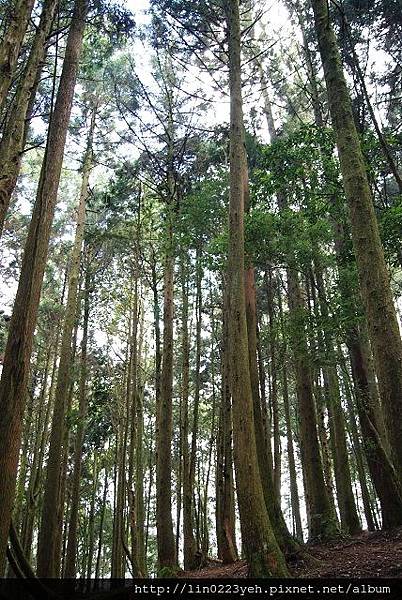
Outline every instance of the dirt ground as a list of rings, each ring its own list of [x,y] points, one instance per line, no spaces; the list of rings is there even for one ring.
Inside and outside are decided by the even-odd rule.
[[[320,562],[316,564],[300,559],[289,567],[293,576],[298,577],[318,578],[345,577],[357,578],[364,577],[379,578],[383,577],[402,578],[402,527],[392,531],[386,532],[363,533],[357,536],[325,544],[307,545],[306,550]],[[181,577],[198,578],[247,578],[247,565],[245,561],[239,561],[230,565],[224,565],[218,561],[210,560],[205,568],[194,571],[181,573]]]

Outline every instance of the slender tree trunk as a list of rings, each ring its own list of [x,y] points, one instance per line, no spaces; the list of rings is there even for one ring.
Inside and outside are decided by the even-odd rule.
[[[124,564],[125,566],[123,543],[125,535],[124,516],[124,509],[126,501],[126,464],[127,446],[130,422],[131,390],[131,363],[132,339],[128,340],[126,352],[126,367],[125,378],[123,384],[124,396],[124,400],[118,403],[118,418],[116,434],[116,465],[114,487],[115,500],[114,509],[112,548],[111,573],[112,578],[124,578],[125,572]],[[131,324],[129,330],[131,334]]]
[[[8,26],[0,46],[0,113],[2,112],[6,101],[7,94],[16,71],[17,62],[34,4],[34,0],[16,0]]]
[[[92,575],[95,540],[94,528],[95,524],[95,505],[96,495],[98,483],[98,461],[96,452],[94,452],[93,473],[93,485],[91,499],[90,510],[88,518],[88,559],[86,567],[86,575],[87,579],[90,579]]]
[[[211,427],[211,436],[209,444],[208,454],[207,469],[204,488],[204,528],[205,534],[201,548],[203,557],[207,557],[209,553],[210,541],[209,535],[208,510],[209,486],[213,460],[213,452],[217,436],[215,420],[216,422],[216,399],[215,376],[215,343],[214,343],[216,327],[215,326],[215,320],[214,309],[212,305],[211,310],[211,352],[210,356],[211,366],[212,390],[212,404]],[[212,293],[211,295],[211,305],[212,303]]]
[[[157,280],[156,265],[156,260],[153,252],[151,268],[152,283],[153,305],[154,326],[155,340],[155,392],[156,404],[158,404],[160,393],[161,367],[162,360],[161,353],[160,315]]]
[[[366,522],[369,532],[378,529],[378,525],[376,522],[375,514],[372,509],[365,468],[357,424],[355,413],[355,407],[353,403],[349,382],[346,380],[347,374],[343,373],[343,385],[348,408],[348,413],[351,436],[360,486]]]
[[[292,427],[291,426],[287,371],[286,363],[284,365],[282,370],[283,376],[283,396],[285,416],[286,428],[287,445],[290,485],[292,513],[293,518],[295,535],[299,542],[303,542],[303,533],[301,520],[300,505],[297,481],[297,476],[295,462]]]
[[[346,441],[345,422],[341,401],[338,377],[335,364],[334,342],[330,330],[330,319],[321,265],[316,261],[315,267],[317,288],[321,315],[324,323],[323,330],[324,342],[328,364],[324,368],[324,375],[327,382],[328,396],[333,420],[335,455],[335,475],[337,491],[338,506],[341,518],[341,525],[344,532],[353,535],[360,532],[361,528],[352,488],[350,468],[348,457],[348,450]]]
[[[97,554],[95,570],[95,580],[100,577],[100,563],[102,554],[103,540],[104,527],[104,523],[106,508],[108,488],[109,481],[108,480],[108,471],[106,465],[105,468],[104,485],[100,517],[99,526],[99,533]]]
[[[76,578],[77,541],[78,525],[78,516],[80,497],[81,467],[86,415],[87,409],[87,393],[86,389],[87,367],[87,351],[88,329],[90,306],[90,274],[87,266],[85,281],[84,311],[83,320],[83,333],[81,343],[81,359],[79,389],[79,411],[75,444],[74,465],[72,480],[71,509],[69,521],[68,536],[64,576],[67,578]]]
[[[197,442],[199,414],[200,392],[200,376],[201,354],[201,339],[202,317],[202,293],[201,288],[202,278],[201,255],[202,249],[199,242],[196,251],[196,345],[194,395],[193,410],[193,418],[189,474],[188,472],[189,480],[188,487],[191,494],[194,487],[195,481]],[[192,549],[191,547],[192,556],[188,556],[190,568],[195,568],[196,553],[199,549],[199,539],[197,545],[192,532]],[[192,506],[190,510],[191,514],[191,529],[193,529],[193,523]]]
[[[74,91],[83,36],[87,4],[87,0],[76,0],[74,12],[68,37],[65,57],[54,111],[50,122],[47,146],[41,172],[37,195],[25,248],[18,288],[11,319],[2,373],[0,391],[0,403],[2,407],[0,426],[0,470],[3,475],[0,480],[0,496],[3,500],[0,507],[0,573],[3,571],[15,486],[20,445],[22,420],[25,404],[26,387],[34,333],[52,222],[54,214],[68,124],[70,117]]]
[[[240,21],[238,0],[226,0],[224,4],[228,28],[229,44],[230,113],[230,193],[229,226],[228,283],[228,306],[231,390],[233,401],[234,446],[234,457],[243,546],[248,563],[251,576],[288,576],[286,563],[274,535],[265,504],[258,463],[253,412],[253,398],[250,374],[244,282],[244,196],[247,185],[244,149],[244,130],[242,104],[240,48]]]
[[[51,354],[52,346],[48,349],[42,385],[38,400],[34,446],[32,454],[32,461],[30,474],[26,494],[26,500],[21,521],[22,521],[20,531],[21,545],[29,561],[30,556],[30,550],[35,507],[36,505],[36,479],[39,466],[41,443],[44,433],[43,424],[45,420],[45,427],[49,421],[45,418],[47,405],[49,406],[50,400],[46,403],[46,393],[48,389],[48,379],[51,362]],[[27,545],[29,549],[27,552]]]
[[[144,504],[144,455],[143,451],[144,421],[144,408],[143,404],[144,400],[143,385],[140,378],[140,374],[138,374],[139,380],[136,411],[137,428],[135,465],[136,495],[135,502],[136,524],[136,555],[139,572],[142,577],[146,577],[147,570],[146,565],[144,534],[145,511]],[[141,316],[138,349],[138,364],[141,364],[143,339],[144,333],[144,313],[142,307]]]
[[[19,467],[18,480],[16,492],[15,503],[16,505],[14,513],[13,521],[18,532],[19,516],[22,509],[26,484],[28,465],[28,460],[31,460],[30,453],[30,449],[32,434],[32,429],[34,425],[34,390],[36,386],[35,379],[37,378],[33,377],[33,384],[28,392],[28,399],[26,412],[26,416],[24,422],[24,431],[21,452],[22,455]]]
[[[297,479],[296,467],[291,419],[289,395],[287,366],[285,358],[287,350],[286,345],[286,341],[284,341],[282,351],[282,392],[283,396],[286,430],[288,458],[290,485],[292,513],[296,538],[303,543],[303,535]],[[280,326],[282,331],[283,339],[286,340],[284,334],[283,313],[280,289],[277,293],[278,298]]]
[[[130,336],[131,336],[129,356],[128,375],[128,379],[127,383],[128,389],[127,394],[130,405],[129,409],[130,415],[129,419],[130,427],[129,455],[127,489],[129,509],[129,523],[131,543],[131,554],[130,559],[133,572],[133,577],[139,577],[139,570],[137,552],[138,547],[137,538],[137,516],[136,512],[137,494],[135,475],[136,467],[136,450],[138,442],[137,411],[139,385],[138,384],[138,359],[139,355],[138,348],[139,299],[138,298],[138,274],[134,273],[133,293],[131,315]]]
[[[330,539],[338,533],[336,517],[332,510],[324,479],[322,462],[317,433],[317,420],[312,385],[310,366],[307,358],[308,354],[305,328],[304,305],[298,275],[294,269],[288,268],[288,287],[289,309],[291,317],[292,343],[299,410],[301,452],[305,476],[306,493],[309,504],[310,520],[310,539]]]
[[[174,265],[173,242],[173,207],[170,203],[168,207],[167,243],[168,247],[166,251],[164,270],[164,315],[163,352],[160,396],[157,411],[157,429],[156,433],[157,449],[156,496],[158,559],[158,566],[167,576],[176,566],[176,556],[173,530],[171,497],[172,475],[171,456],[172,426],[173,360],[173,331],[174,309]]]
[[[265,444],[267,454],[268,466],[272,479],[273,477],[273,461],[271,439],[271,416],[268,412],[268,406],[266,390],[266,373],[259,335],[258,322],[257,325],[257,347],[258,367],[260,387],[259,385],[263,427]],[[271,391],[269,389],[269,396],[271,395]]]
[[[183,543],[184,565],[184,570],[192,570],[197,566],[195,562],[196,546],[196,541],[194,535],[193,490],[194,482],[191,481],[190,450],[188,441],[189,435],[189,351],[190,353],[188,323],[189,318],[188,281],[188,264],[184,263],[185,259],[183,257],[181,271],[182,299],[182,401],[183,423],[182,437],[183,443]]]
[[[370,364],[370,350],[367,335],[364,335],[365,323],[363,318],[360,328],[354,323],[347,324],[346,333],[346,343],[349,352],[353,379],[356,392],[356,403],[362,435],[362,444],[373,483],[381,504],[382,522],[383,528],[397,527],[402,524],[402,491],[395,468],[389,456],[382,419],[381,403],[378,394],[374,373]],[[339,222],[335,229],[335,246],[338,269],[338,284],[343,298],[349,298],[353,309],[360,304],[352,284],[347,262],[345,243],[345,230]]]
[[[366,313],[381,397],[385,415],[392,457],[400,478],[402,471],[402,343],[386,265],[382,248],[364,161],[358,136],[353,118],[351,101],[344,76],[339,52],[335,36],[331,26],[327,2],[323,0],[312,0],[318,42],[324,70],[330,110],[335,132],[346,197],[348,202],[352,229],[352,236],[356,258],[362,297]]]
[[[270,268],[267,277],[268,312],[269,322],[270,341],[269,343],[271,363],[271,396],[274,446],[273,463],[274,467],[273,474],[275,492],[279,503],[281,498],[281,448],[280,435],[279,414],[277,382],[276,338],[275,334],[274,311],[274,294],[272,276],[272,271]]]
[[[351,360],[353,378],[355,382],[357,399],[357,406],[362,434],[362,440],[370,473],[381,505],[382,525],[384,529],[400,526],[402,522],[402,492],[396,471],[388,455],[377,428],[376,412],[373,402],[368,374],[367,355],[361,344],[361,335],[356,329],[355,332],[349,331],[347,343]]]
[[[23,148],[25,144],[27,129],[27,120],[29,108],[36,91],[37,76],[41,69],[41,65],[46,53],[46,41],[51,29],[58,0],[45,0],[42,11],[41,17],[27,62],[7,119],[0,145],[0,238],[2,233],[6,215],[21,166]]]
[[[153,483],[154,467],[154,456],[152,440],[153,438],[153,428],[151,423],[149,430],[149,438],[150,442],[148,448],[148,469],[149,475],[147,495],[146,513],[145,534],[145,556],[148,557],[148,549],[149,535],[151,512],[151,499]]]
[[[235,507],[233,473],[232,430],[232,410],[230,390],[229,357],[227,310],[226,290],[224,285],[224,292],[223,313],[221,355],[222,385],[222,390],[217,443],[217,470],[216,518],[218,557],[226,564],[234,562],[238,557],[235,532]]]
[[[86,200],[88,193],[88,184],[91,162],[91,152],[92,140],[90,139],[84,166],[82,183],[77,216],[77,225],[71,261],[66,309],[64,320],[54,406],[45,489],[42,512],[42,519],[38,544],[38,574],[43,577],[55,577],[55,554],[56,550],[55,541],[57,526],[54,507],[61,499],[59,495],[63,438],[65,434],[65,421],[68,395],[71,384],[72,344],[72,335],[77,311],[78,293],[82,247],[84,237]],[[91,127],[91,138],[93,134],[93,127]]]
[[[294,364],[296,379],[299,408],[301,447],[305,480],[306,499],[309,504],[310,528],[310,537],[315,538],[330,538],[337,533],[336,520],[325,485],[322,462],[317,433],[317,421],[310,368],[307,358],[308,354],[307,343],[305,338],[303,313],[304,309],[298,274],[294,268],[289,267],[287,271],[288,299],[290,315],[293,322],[292,350],[294,355]],[[267,90],[264,94],[264,108],[271,141],[277,140],[277,135],[272,114],[272,109]],[[286,198],[278,193],[278,204],[280,208],[285,208],[287,204]],[[262,79],[263,89],[267,89],[266,80]],[[261,72],[261,77],[265,76]]]

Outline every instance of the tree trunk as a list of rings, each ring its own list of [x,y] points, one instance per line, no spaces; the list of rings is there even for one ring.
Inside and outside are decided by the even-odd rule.
[[[75,442],[74,465],[72,479],[71,508],[68,531],[68,537],[64,577],[74,579],[76,576],[76,560],[78,548],[77,543],[78,516],[80,497],[81,471],[81,467],[87,405],[86,376],[87,378],[87,352],[88,326],[90,306],[90,278],[89,267],[87,267],[85,278],[85,287],[83,325],[83,332],[81,344],[81,360],[79,390],[79,409],[76,438]]]
[[[135,467],[136,494],[135,499],[136,529],[136,558],[139,572],[142,577],[146,577],[147,572],[145,551],[144,534],[145,509],[144,506],[144,466],[143,462],[144,458],[143,454],[144,418],[144,385],[141,381],[140,372],[138,375],[139,381],[138,386],[136,410],[137,433],[136,440]],[[141,312],[141,316],[138,346],[138,364],[142,365],[142,348],[144,332],[144,313],[142,307]]]
[[[349,374],[344,372],[343,375],[343,386],[345,391],[345,395],[348,408],[348,412],[351,436],[356,461],[356,465],[361,491],[362,498],[365,517],[367,524],[368,530],[371,531],[378,529],[378,525],[374,511],[372,509],[365,468],[357,424],[355,407],[353,403],[349,382],[347,379]]]
[[[65,434],[65,423],[67,404],[67,399],[71,383],[72,355],[72,335],[76,318],[82,247],[84,237],[85,221],[85,210],[91,161],[93,127],[91,127],[89,143],[84,163],[82,183],[77,216],[77,223],[73,250],[72,251],[66,309],[64,319],[60,356],[55,396],[55,402],[52,423],[42,515],[38,544],[38,574],[42,577],[56,577],[55,564],[56,560],[55,555],[56,550],[55,541],[57,526],[54,506],[58,503],[59,495],[63,438]]]
[[[380,501],[383,528],[397,527],[402,524],[402,491],[394,466],[389,456],[383,427],[381,405],[377,390],[374,373],[370,364],[370,350],[367,335],[364,335],[365,324],[364,317],[360,326],[356,325],[357,309],[360,303],[352,284],[347,262],[345,243],[345,233],[342,223],[337,223],[335,229],[335,247],[338,270],[338,284],[343,298],[348,298],[355,311],[353,322],[346,325],[346,344],[349,352],[353,379],[356,392],[356,401],[362,435],[363,447],[372,480]]]
[[[317,434],[317,423],[310,368],[307,359],[308,354],[304,331],[300,336],[300,331],[304,329],[302,314],[304,310],[298,274],[295,269],[289,267],[287,271],[288,299],[290,315],[293,322],[292,330],[294,334],[292,338],[292,349],[294,356],[294,364],[296,379],[299,408],[301,448],[305,481],[306,500],[309,504],[310,528],[310,536],[314,538],[330,538],[337,533],[336,520],[325,485],[323,474],[323,468]],[[277,135],[272,114],[272,109],[268,94],[265,90],[264,97],[264,108],[271,141],[276,141]],[[278,194],[278,202],[279,208],[286,208],[287,203],[286,199],[282,194]],[[263,87],[266,91],[266,78],[260,67],[260,75],[262,79]],[[295,325],[298,325],[299,331],[295,331]]]
[[[17,62],[34,4],[34,0],[17,0],[11,15],[10,21],[0,46],[0,114],[2,113],[6,100],[7,94],[16,71]]]
[[[2,407],[2,415],[0,425],[0,470],[3,475],[0,481],[0,495],[3,500],[0,507],[0,574],[4,569],[5,554],[13,502],[20,444],[22,420],[25,404],[25,393],[34,333],[52,222],[56,203],[65,143],[72,104],[84,29],[87,4],[87,0],[76,0],[74,12],[68,37],[65,57],[54,111],[50,122],[47,146],[41,172],[37,195],[25,248],[18,288],[10,324],[1,380],[0,402]]]
[[[267,286],[269,329],[269,343],[271,363],[271,399],[272,411],[273,433],[274,446],[273,463],[274,467],[273,472],[274,487],[279,505],[281,498],[281,448],[280,435],[279,414],[277,382],[276,338],[275,334],[274,311],[274,293],[272,277],[272,269],[269,269],[267,275]]]
[[[282,351],[283,362],[282,363],[282,388],[286,428],[288,459],[291,499],[292,512],[295,535],[299,542],[303,542],[303,534],[300,509],[300,504],[297,481],[297,477],[291,419],[288,383],[287,365],[285,358],[287,349],[286,346],[286,341],[284,341]],[[278,290],[279,316],[283,339],[286,340],[284,335],[283,314],[280,290]]]
[[[357,406],[362,436],[363,446],[373,483],[380,501],[383,528],[388,529],[400,526],[402,522],[402,492],[396,471],[388,455],[378,431],[376,419],[376,412],[371,395],[366,354],[362,346],[360,333],[355,329],[355,332],[349,331],[347,342],[351,360],[353,378],[356,386]]]
[[[106,466],[105,467],[104,484],[102,502],[101,507],[101,511],[99,525],[99,533],[97,554],[95,570],[95,580],[100,577],[100,564],[102,552],[103,541],[104,523],[106,507],[107,500],[108,486],[108,470]]]
[[[183,452],[183,543],[184,565],[184,570],[192,570],[197,566],[195,562],[196,546],[196,541],[194,535],[193,490],[190,471],[190,450],[188,441],[189,435],[189,351],[190,353],[188,323],[189,318],[188,295],[188,264],[184,263],[185,259],[183,257],[181,271],[182,297],[182,400],[183,422],[182,432]]]
[[[45,0],[42,11],[41,17],[27,62],[7,119],[4,132],[0,144],[0,238],[2,232],[12,193],[15,187],[22,160],[22,153],[25,143],[27,128],[27,121],[29,107],[33,100],[36,89],[37,76],[41,69],[41,64],[44,59],[46,51],[46,41],[51,29],[58,0]]]
[[[298,274],[294,269],[288,268],[288,289],[289,309],[292,322],[291,324],[292,348],[293,352],[299,410],[301,453],[305,476],[306,496],[309,504],[310,522],[310,539],[332,539],[338,532],[335,515],[332,510],[324,479],[322,462],[317,433],[317,421],[310,369],[305,328],[304,306]]]
[[[351,102],[344,75],[336,39],[330,23],[328,5],[325,0],[312,0],[318,42],[324,70],[330,110],[336,137],[339,157],[346,197],[348,202],[352,229],[352,236],[358,269],[361,292],[367,318],[375,365],[386,422],[393,461],[400,478],[402,471],[402,343],[385,261],[361,148],[353,117]]]
[[[218,557],[226,564],[233,563],[238,557],[235,532],[235,507],[233,473],[232,428],[232,410],[230,388],[228,329],[227,314],[227,304],[226,293],[224,284],[222,318],[223,322],[222,327],[221,362],[222,378],[222,393],[217,444],[217,471],[216,518]]]
[[[98,483],[98,461],[96,451],[94,452],[93,473],[93,483],[90,507],[90,510],[88,518],[88,559],[86,567],[86,575],[87,579],[90,579],[92,575],[93,559],[94,554],[95,538],[94,532],[95,518],[95,505],[96,495]]]
[[[360,532],[361,528],[354,497],[352,487],[345,428],[345,420],[341,403],[338,377],[335,364],[336,360],[334,349],[334,342],[330,330],[330,319],[321,265],[316,261],[315,268],[317,289],[321,315],[323,320],[323,333],[327,364],[323,367],[324,379],[327,385],[328,401],[331,407],[331,414],[333,421],[335,454],[334,458],[338,505],[341,519],[341,525],[344,532],[348,534],[353,535]]]
[[[228,307],[231,391],[233,400],[234,456],[241,527],[244,552],[248,562],[250,575],[254,577],[287,576],[288,572],[285,560],[275,538],[265,504],[258,463],[253,412],[253,398],[250,374],[245,297],[244,273],[244,196],[247,183],[247,173],[245,167],[244,132],[241,83],[240,38],[240,21],[238,0],[226,0],[224,4],[228,29],[229,43],[230,121],[230,193],[229,226],[228,283]]]
[[[168,247],[166,251],[164,269],[164,319],[161,384],[159,403],[157,407],[157,429],[156,433],[157,447],[156,496],[156,509],[158,556],[158,570],[165,575],[171,575],[176,566],[176,556],[173,530],[171,496],[172,476],[171,453],[172,430],[173,356],[174,287],[173,221],[172,207],[173,197],[168,205],[167,242]]]

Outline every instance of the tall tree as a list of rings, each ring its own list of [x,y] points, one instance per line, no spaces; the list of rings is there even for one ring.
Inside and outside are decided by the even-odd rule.
[[[50,124],[47,143],[36,200],[25,248],[19,283],[10,324],[1,381],[0,402],[3,408],[0,425],[1,436],[0,461],[1,469],[4,474],[0,483],[0,494],[3,499],[0,509],[0,570],[3,568],[14,493],[21,436],[22,419],[25,405],[26,387],[35,326],[49,240],[56,202],[68,125],[70,117],[83,37],[87,7],[87,0],[76,0],[73,17],[71,22],[58,92]]]
[[[4,222],[10,202],[11,196],[16,184],[21,165],[22,153],[27,133],[28,125],[27,121],[29,106],[32,105],[36,89],[36,83],[42,62],[45,58],[47,38],[51,30],[56,9],[58,4],[58,0],[46,0],[43,5],[40,21],[34,37],[32,45],[22,77],[18,84],[17,90],[9,111],[0,144],[0,238],[2,233]]]
[[[312,0],[318,43],[323,65],[330,111],[336,138],[344,187],[349,209],[353,241],[360,283],[362,299],[364,304],[374,356],[375,365],[393,459],[398,472],[402,474],[402,343],[389,278],[382,247],[364,160],[358,135],[353,117],[351,100],[344,75],[336,38],[331,24],[328,3],[324,0]]]
[[[15,73],[18,59],[21,48],[27,29],[34,4],[34,0],[17,0],[11,10],[11,13],[6,31],[0,45],[0,113],[2,112],[11,83]]]
[[[240,20],[238,0],[230,0],[224,3],[228,33],[230,97],[230,190],[228,273],[227,277],[230,361],[230,384],[233,401],[234,457],[243,543],[251,576],[284,576],[288,574],[286,563],[274,535],[265,504],[258,464],[253,412],[253,400],[250,375],[244,281],[244,196],[247,185],[247,172],[245,168],[244,129],[242,106]]]

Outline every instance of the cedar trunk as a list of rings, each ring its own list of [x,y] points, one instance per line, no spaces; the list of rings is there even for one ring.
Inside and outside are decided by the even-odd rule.
[[[64,62],[55,106],[49,128],[48,141],[40,177],[37,195],[26,243],[17,293],[11,318],[1,380],[0,399],[2,410],[0,425],[0,470],[2,474],[0,481],[0,496],[2,500],[0,508],[0,574],[3,570],[15,487],[21,436],[22,419],[25,405],[26,388],[35,327],[49,241],[61,171],[65,143],[70,116],[83,36],[87,4],[86,0],[76,0],[73,17],[68,37]]]
[[[11,15],[9,24],[0,45],[0,113],[2,112],[6,101],[8,91],[15,73],[17,62],[34,4],[34,0],[17,0]]]
[[[253,401],[249,364],[244,281],[244,195],[247,184],[247,173],[245,168],[244,129],[242,104],[240,46],[240,21],[238,0],[228,0],[224,3],[228,28],[229,44],[230,118],[230,192],[229,225],[228,282],[228,310],[230,373],[231,390],[233,401],[234,457],[242,537],[244,552],[248,561],[250,575],[256,577],[287,576],[288,572],[285,560],[275,538],[266,508],[259,470],[254,426]]]
[[[402,343],[386,265],[360,143],[353,117],[351,101],[344,76],[337,42],[331,25],[327,0],[312,0],[318,41],[325,77],[331,116],[335,133],[344,187],[349,209],[354,249],[356,257],[362,298],[366,314],[383,408],[385,416],[392,456],[399,478],[402,472]]]
[[[9,207],[11,196],[16,184],[21,165],[23,148],[25,144],[29,106],[33,103],[37,85],[37,80],[46,51],[46,41],[51,29],[58,0],[45,0],[40,20],[26,65],[14,99],[8,117],[0,144],[0,237],[1,237],[6,216]]]
[[[172,206],[168,205],[167,246],[164,268],[164,293],[162,366],[160,394],[157,409],[157,424],[156,441],[157,445],[156,484],[156,508],[158,559],[159,570],[166,569],[163,574],[170,575],[176,566],[176,551],[173,530],[171,498],[172,474],[171,448],[172,436],[173,350],[174,291],[174,272]]]

